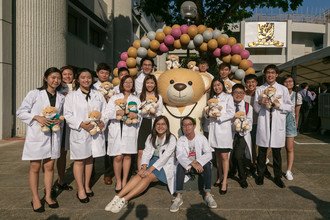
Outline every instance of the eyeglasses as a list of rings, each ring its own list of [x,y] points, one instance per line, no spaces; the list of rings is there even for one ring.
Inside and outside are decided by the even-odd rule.
[[[133,82],[125,82],[122,84],[128,85],[129,84],[133,84]]]
[[[153,65],[151,64],[143,64],[143,66],[150,67]]]
[[[194,125],[191,123],[187,124],[182,124],[182,127],[190,127]]]
[[[239,92],[235,91],[234,91],[233,94],[238,95],[242,95],[246,93],[242,91]]]

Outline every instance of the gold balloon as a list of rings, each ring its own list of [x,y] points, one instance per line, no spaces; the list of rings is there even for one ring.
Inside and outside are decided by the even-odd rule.
[[[208,48],[208,44],[204,42],[200,45],[199,50],[202,52],[207,52]]]
[[[228,45],[232,46],[237,43],[237,40],[233,37],[229,37],[228,40]]]
[[[241,80],[233,79],[232,80],[233,82],[237,84],[241,84]]]
[[[230,54],[222,57],[222,61],[226,63],[230,63],[231,59],[231,55]]]
[[[180,36],[180,40],[181,44],[185,45],[189,44],[190,40],[190,38],[188,34],[183,34]]]
[[[138,69],[136,68],[129,68],[129,72],[131,76],[136,76],[138,72]]]
[[[116,77],[118,77],[118,68],[116,67],[113,71],[113,75]]]
[[[136,66],[137,63],[135,58],[130,57],[126,60],[126,64],[128,68],[132,68]]]
[[[155,40],[152,40],[150,43],[150,49],[155,50],[153,51],[157,51],[160,45],[159,41]]]
[[[133,43],[133,47],[137,49],[140,47],[141,47],[141,43],[140,40],[135,40]]]
[[[217,40],[213,39],[212,39],[208,41],[207,46],[208,44],[208,49],[211,51],[215,50],[218,46],[218,44]]]
[[[246,73],[246,75],[253,74],[255,74],[255,72],[254,68],[250,67],[245,71]]]
[[[164,34],[166,35],[170,35],[171,33],[172,28],[169,26],[165,26],[163,29]]]
[[[148,49],[147,52],[147,56],[151,58],[153,58],[157,56],[157,53],[154,51],[150,49]]]
[[[239,64],[239,69],[247,70],[250,66],[249,61],[245,59],[243,59]]]
[[[180,28],[180,25],[178,24],[174,24],[172,27],[172,29],[176,28]]]
[[[207,29],[205,25],[200,25],[196,28],[198,29],[198,33],[201,34]]]
[[[218,44],[221,48],[223,45],[226,45],[228,40],[227,38],[223,36],[219,36],[217,39]]]
[[[155,39],[161,43],[164,41],[165,35],[163,32],[157,32],[155,38]]]
[[[180,49],[181,48],[181,44],[180,39],[176,39],[178,40],[175,40],[173,45],[175,49]]]
[[[127,51],[129,57],[137,58],[135,57],[137,57],[137,49],[134,47],[129,47],[129,49]]]
[[[231,64],[235,65],[239,65],[242,60],[241,56],[237,54],[236,54],[232,56],[231,59]]]
[[[116,78],[113,78],[112,83],[115,87],[116,86],[120,84],[120,79],[118,77],[114,77]]]
[[[190,25],[188,28],[188,34],[192,40],[198,33],[198,30],[196,26],[197,25]]]
[[[238,43],[238,44],[241,48],[243,50],[244,49],[244,45],[242,43]]]

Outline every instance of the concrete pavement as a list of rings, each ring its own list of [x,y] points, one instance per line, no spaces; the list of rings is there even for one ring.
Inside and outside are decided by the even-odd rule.
[[[176,213],[169,213],[172,198],[167,191],[166,187],[159,185],[152,187],[143,195],[131,201],[128,207],[118,214],[114,214],[104,211],[105,206],[115,194],[113,185],[107,186],[103,184],[102,167],[103,161],[97,160],[96,168],[95,184],[93,188],[95,196],[91,198],[90,203],[82,204],[76,198],[75,184],[72,175],[72,168],[69,160],[67,174],[68,180],[74,188],[73,191],[61,193],[58,197],[60,208],[54,211],[47,207],[45,213],[33,213],[30,203],[31,197],[28,185],[28,173],[29,163],[21,160],[21,156],[23,144],[23,140],[0,140],[0,219],[134,219],[229,219],[330,219],[330,134],[322,135],[308,134],[310,135],[301,135],[295,140],[299,143],[295,146],[294,181],[284,180],[286,188],[280,190],[271,180],[265,179],[264,186],[257,186],[252,177],[248,178],[249,187],[243,190],[235,180],[230,179],[227,195],[220,195],[217,188],[211,188],[219,207],[211,210],[205,205],[201,196],[197,190],[189,190],[183,195],[184,202],[181,209]],[[286,171],[286,152],[282,149],[283,165],[283,171]],[[43,179],[40,175],[40,195],[43,196]],[[271,168],[268,169],[273,173]]]

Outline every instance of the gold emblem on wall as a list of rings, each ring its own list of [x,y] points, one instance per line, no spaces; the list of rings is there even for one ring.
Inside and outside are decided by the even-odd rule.
[[[249,42],[248,45],[249,47],[268,46],[282,47],[284,46],[284,42],[281,42],[275,39],[275,34],[274,36],[275,30],[275,24],[273,23],[267,23],[269,22],[262,24],[258,24],[258,40],[253,42]]]

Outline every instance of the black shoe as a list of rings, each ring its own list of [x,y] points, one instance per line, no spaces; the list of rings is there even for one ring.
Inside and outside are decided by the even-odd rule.
[[[257,176],[255,181],[257,185],[263,185],[264,183],[264,177],[258,176],[258,178]]]
[[[32,200],[31,202],[31,205],[33,209],[34,212],[41,213],[45,211],[44,206],[42,202],[41,200],[41,207],[40,207],[36,209],[34,209]]]
[[[264,177],[268,178],[268,179],[272,177],[271,174],[267,168],[266,169],[264,173]]]
[[[90,201],[88,196],[87,195],[84,199],[80,199],[78,195],[78,192],[76,195],[78,199],[81,203],[88,203]]]
[[[227,183],[226,185],[226,190],[222,190],[220,187],[219,191],[220,195],[223,195],[227,193],[228,185]]]
[[[57,182],[56,184],[56,188],[57,186],[59,190],[64,191],[72,191],[73,189],[74,188],[66,183],[60,184]]]
[[[248,187],[248,184],[246,180],[242,181],[239,182],[239,183],[241,187],[245,189],[246,188]]]
[[[94,192],[92,191],[90,192],[86,192],[86,195],[89,197],[93,197],[94,196]]]
[[[212,185],[215,187],[220,187],[221,185],[221,183],[220,182],[216,182]]]
[[[115,189],[116,194],[117,194],[123,189],[117,189],[119,190]]]
[[[49,208],[55,209],[60,207],[59,206],[59,205],[57,201],[55,200],[54,199],[55,203],[51,204],[50,204],[44,199],[43,198],[43,202],[47,204]]]
[[[279,187],[281,188],[285,188],[285,184],[284,183],[281,179],[282,178],[278,178],[278,177],[274,179],[275,184]]]

